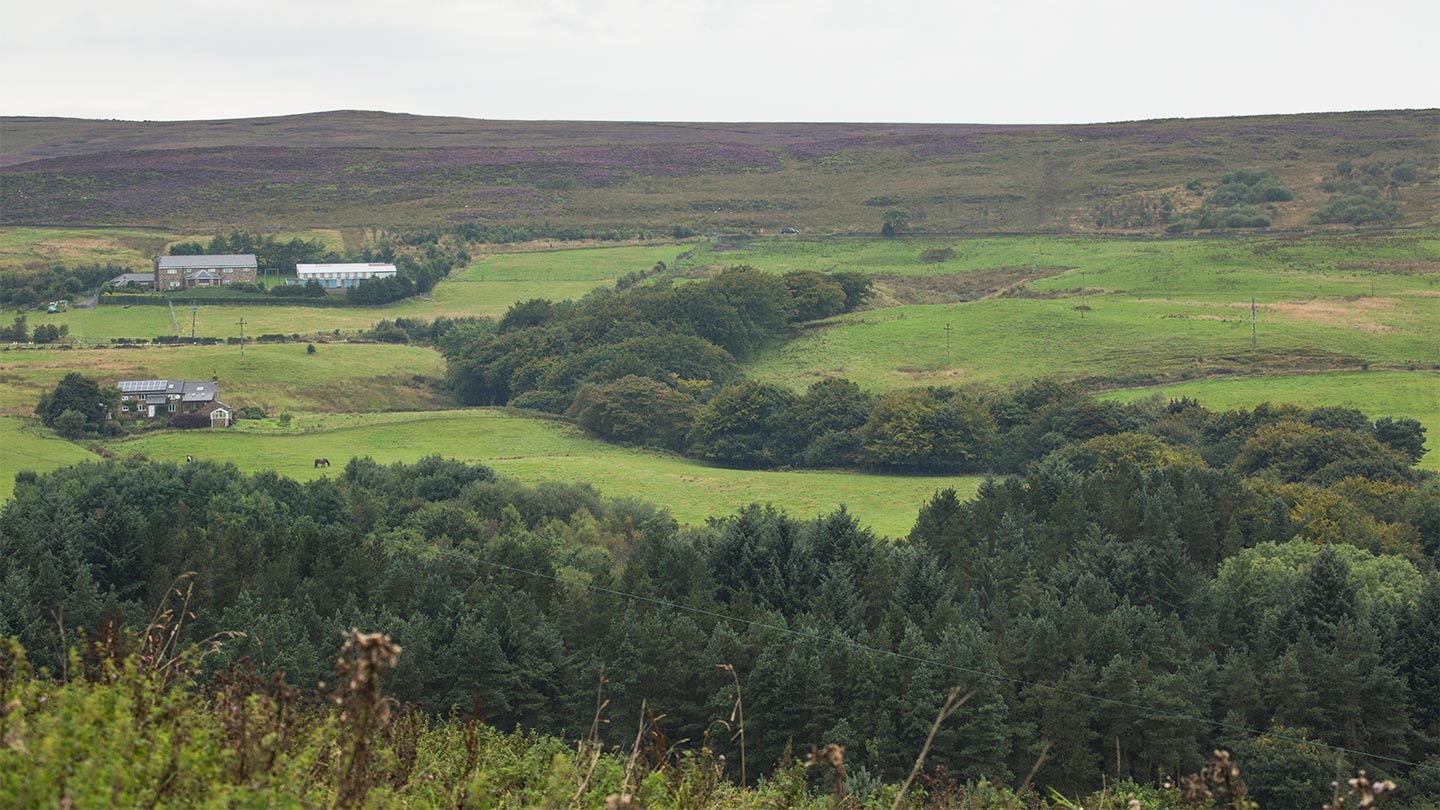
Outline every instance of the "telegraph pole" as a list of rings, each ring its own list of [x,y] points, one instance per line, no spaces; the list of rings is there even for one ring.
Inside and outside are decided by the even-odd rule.
[[[193,342],[195,338],[196,328],[196,315],[198,311],[198,303],[192,303],[192,330],[191,337]]]
[[[946,352],[947,358],[946,367],[949,368],[951,364],[951,344],[950,340],[951,330],[951,326],[948,322],[945,326],[946,340]]]
[[[244,367],[244,349],[245,343],[243,329],[246,320],[242,317],[237,323],[240,330],[240,358],[241,366]]]
[[[1251,307],[1252,325],[1252,334],[1251,347],[1252,349],[1256,348],[1257,343],[1256,338],[1256,307],[1255,298],[1252,297]]]
[[[1079,310],[1081,319],[1085,317],[1086,305],[1084,300],[1085,292],[1085,275],[1083,270],[1081,271],[1080,294],[1081,300]]]

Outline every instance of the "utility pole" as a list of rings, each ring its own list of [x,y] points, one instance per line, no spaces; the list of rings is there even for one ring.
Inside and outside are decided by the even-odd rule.
[[[240,329],[240,361],[242,368],[244,365],[244,350],[245,342],[243,328],[246,320],[242,317],[237,323]]]
[[[192,343],[195,339],[196,331],[196,317],[198,310],[198,303],[192,303],[192,328],[191,333]]]
[[[951,326],[948,322],[945,326],[946,340],[946,367],[949,368],[951,364],[951,344],[950,340]]]
[[[1083,269],[1081,272],[1080,294],[1081,300],[1079,310],[1081,319],[1085,317],[1086,305],[1084,300],[1085,294],[1085,275]]]
[[[1256,307],[1255,298],[1252,297],[1251,307],[1252,325],[1252,332],[1251,349],[1256,348],[1257,343],[1256,338]]]

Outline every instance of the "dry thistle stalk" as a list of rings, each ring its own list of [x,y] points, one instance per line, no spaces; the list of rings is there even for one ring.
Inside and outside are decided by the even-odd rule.
[[[1347,807],[1366,808],[1377,805],[1382,795],[1392,792],[1396,789],[1395,782],[1388,780],[1370,781],[1363,769],[1357,771],[1357,776],[1348,780],[1348,790],[1342,795],[1340,782],[1332,782],[1332,801],[1324,806],[1324,810],[1342,810]]]
[[[1240,774],[1239,768],[1232,760],[1228,751],[1216,750],[1201,772],[1180,778],[1181,802],[1187,804],[1208,806],[1213,800],[1214,806],[1226,810],[1254,810],[1258,806],[1248,799],[1248,789]]]
[[[844,763],[844,747],[832,743],[818,751],[812,750],[805,764],[805,768],[823,767],[827,768],[827,780],[831,783],[832,807],[837,808],[841,806],[846,797],[845,783],[847,774]]]
[[[401,648],[383,633],[366,634],[352,628],[337,660],[336,668],[339,684],[333,701],[341,708],[342,752],[336,798],[336,806],[357,806],[362,804],[371,784],[369,769],[372,739],[377,730],[389,724],[392,713],[391,701],[383,696],[380,683],[384,673],[396,665]]]

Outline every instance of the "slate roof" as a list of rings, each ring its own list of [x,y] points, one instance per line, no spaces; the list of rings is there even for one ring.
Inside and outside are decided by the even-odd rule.
[[[184,381],[182,392],[182,402],[208,402],[218,397],[218,382],[208,381]]]
[[[155,404],[164,403],[169,395],[178,395],[183,402],[207,402],[217,398],[219,386],[217,382],[209,380],[197,381],[173,380],[135,380],[117,382],[116,386],[125,394],[144,399],[148,403]]]
[[[163,256],[157,258],[157,269],[172,269],[195,270],[217,268],[241,268],[254,269],[258,267],[255,254],[215,254],[217,255]]]
[[[122,286],[127,283],[133,281],[137,283],[153,283],[154,279],[153,273],[134,273],[129,272],[118,275],[110,280],[111,285]]]

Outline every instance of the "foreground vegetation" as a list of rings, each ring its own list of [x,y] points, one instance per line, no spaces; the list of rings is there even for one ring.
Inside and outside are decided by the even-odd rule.
[[[72,651],[74,678],[37,673],[16,643],[0,651],[0,797],[11,808],[104,804],[154,807],[189,806],[482,807],[711,808],[743,806],[1045,810],[1078,806],[1054,793],[1044,797],[1027,784],[1013,789],[984,780],[962,783],[942,772],[900,785],[878,782],[846,761],[843,747],[832,745],[778,765],[753,787],[726,780],[726,759],[705,744],[696,749],[668,740],[656,715],[643,716],[628,750],[614,743],[601,680],[591,735],[575,743],[521,731],[506,734],[473,715],[439,720],[392,704],[384,687],[404,650],[383,634],[348,633],[336,663],[336,689],[300,690],[277,675],[268,682],[246,667],[232,667],[212,682],[195,678],[214,644],[184,648],[167,643],[178,618],[172,610],[138,635],[111,627],[101,639]],[[1079,801],[1079,806],[1152,810],[1209,807],[1258,810],[1229,754],[1217,753],[1203,772],[1158,789],[1122,779]],[[1395,792],[1394,782],[1366,779],[1363,773],[1332,795],[1364,807]],[[723,719],[715,728],[720,738],[733,727]]]
[[[1217,743],[1232,751],[1262,807],[1319,807],[1338,766],[1397,780],[1416,808],[1437,788],[1436,648],[1440,648],[1439,481],[1367,476],[1391,464],[1382,447],[1293,421],[1258,427],[1234,465],[1214,469],[1186,455],[1055,453],[1017,478],[983,485],[971,501],[945,490],[926,502],[903,541],[884,540],[846,511],[811,519],[753,506],[689,529],[640,500],[603,500],[587,485],[520,485],[483,467],[430,457],[408,466],[353,459],[340,474],[303,483],[268,472],[246,475],[230,465],[108,462],[19,477],[14,499],[0,512],[0,634],[17,636],[33,662],[55,673],[87,671],[65,653],[76,633],[113,617],[138,630],[182,580],[185,622],[173,636],[175,646],[241,630],[205,661],[201,678],[245,664],[305,685],[329,679],[335,639],[354,626],[383,630],[403,647],[389,690],[432,720],[465,712],[503,730],[518,726],[572,739],[587,736],[600,705],[603,747],[625,746],[642,716],[667,750],[745,784],[788,767],[798,753],[837,743],[855,784],[898,783],[909,771],[950,688],[968,697],[936,733],[926,772],[935,782],[1027,784],[1079,796],[1126,777],[1145,783],[1199,769]],[[462,725],[434,725],[436,756],[457,763],[465,752]],[[286,791],[331,779],[317,763],[266,782]],[[1321,437],[1303,452],[1287,453],[1273,443]],[[538,743],[524,736],[509,744],[517,755]],[[94,695],[97,709],[129,691]],[[208,783],[232,784],[217,763]],[[1319,475],[1343,460],[1349,474]],[[64,707],[92,693],[79,685]]]

